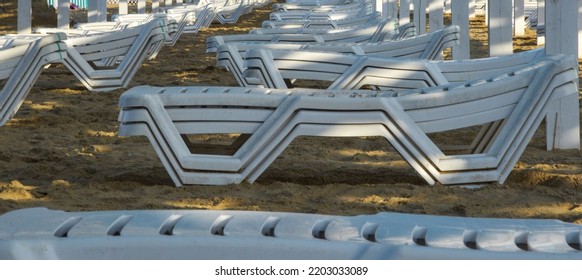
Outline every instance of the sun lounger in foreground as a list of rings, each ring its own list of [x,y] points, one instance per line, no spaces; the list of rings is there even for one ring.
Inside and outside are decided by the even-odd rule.
[[[279,212],[190,210],[154,210],[120,211],[68,212],[34,208],[13,211],[0,216],[0,259],[64,259],[68,260],[115,259],[137,259],[158,260],[181,259],[229,260],[240,259],[344,259],[401,259],[405,260],[422,259],[471,259],[509,259],[518,260],[531,259],[550,260],[582,259],[582,254],[580,250],[582,226],[555,220],[451,217],[395,213],[378,213],[373,215],[343,216]]]

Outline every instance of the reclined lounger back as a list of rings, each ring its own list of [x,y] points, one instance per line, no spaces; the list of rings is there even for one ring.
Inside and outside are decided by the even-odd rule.
[[[290,42],[298,43],[321,42],[379,42],[392,39],[397,30],[397,23],[393,20],[384,20],[376,27],[369,27],[360,29],[341,32],[330,34],[280,34],[272,35],[268,34],[264,35],[244,34],[217,36],[211,36],[207,38],[206,43],[207,53],[216,52],[216,48],[220,45],[228,43],[249,43],[254,42],[258,43],[262,42],[266,43],[273,42]]]
[[[378,43],[312,43],[304,44],[282,43],[267,43],[263,44],[243,43],[238,44],[232,43],[219,46],[217,52],[217,66],[227,69],[234,75],[240,86],[247,86],[248,84],[243,76],[244,66],[244,57],[247,50],[259,47],[263,48],[289,50],[320,51],[339,53],[348,53],[362,55],[399,58],[410,58],[435,59],[439,57],[443,50],[459,44],[459,28],[456,26],[450,26],[441,30],[402,40],[380,42]]]
[[[221,185],[256,180],[297,136],[344,137],[383,136],[428,184],[459,185],[477,185],[492,182],[504,182],[540,124],[547,117],[576,120],[571,127],[563,127],[551,133],[579,133],[579,116],[560,116],[559,104],[578,100],[577,62],[575,58],[559,55],[529,59],[519,67],[506,67],[506,73],[479,78],[475,73],[475,80],[449,84],[442,75],[441,63],[432,61],[401,62],[397,71],[420,79],[407,85],[420,89],[377,92],[369,91],[330,90],[199,87],[136,87],[123,94],[120,100],[120,136],[146,135],[176,185],[191,184]],[[470,152],[449,154],[442,151],[426,134],[482,125],[486,126],[492,123],[496,124],[479,137],[478,147]],[[186,137],[201,134],[241,134],[240,138],[227,148],[219,146],[212,150],[189,143]],[[499,58],[488,63],[500,63],[508,58]],[[487,66],[483,61],[476,61],[477,65]]]
[[[44,36],[39,38],[29,39],[27,43],[14,38],[5,40],[5,43],[9,41],[11,42],[0,49],[0,82],[3,86],[0,91],[0,125],[3,125],[12,118],[18,110],[34,84],[43,69],[51,63],[60,62],[67,56],[65,52],[66,46],[62,40],[66,39],[66,35],[62,34],[55,34]]]

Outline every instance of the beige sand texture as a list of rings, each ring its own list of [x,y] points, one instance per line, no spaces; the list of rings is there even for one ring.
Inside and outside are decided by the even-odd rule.
[[[543,130],[538,131],[504,185],[490,184],[477,190],[427,185],[382,138],[302,138],[295,141],[255,183],[224,186],[188,186],[176,189],[146,137],[118,138],[118,98],[126,90],[98,93],[88,92],[64,66],[56,65],[43,72],[22,107],[13,119],[0,129],[0,213],[28,207],[42,207],[72,211],[139,209],[224,209],[266,211],[281,211],[343,215],[369,214],[383,211],[477,217],[553,218],[582,224],[582,154],[579,150],[546,151]],[[245,16],[235,25],[214,25],[196,35],[183,35],[176,46],[163,48],[159,56],[141,67],[131,85],[179,86],[184,85],[237,85],[230,73],[215,68],[215,55],[205,53],[203,42],[208,35],[247,32],[268,16],[269,6]],[[485,57],[486,35],[482,18],[472,21],[473,57]],[[14,1],[1,1],[0,33],[15,31]],[[534,48],[534,32],[529,31],[527,36],[515,40],[517,49]],[[41,12],[39,8],[35,14],[35,24],[42,24],[41,15],[54,18],[50,11]],[[439,135],[445,142],[462,137],[463,133]]]

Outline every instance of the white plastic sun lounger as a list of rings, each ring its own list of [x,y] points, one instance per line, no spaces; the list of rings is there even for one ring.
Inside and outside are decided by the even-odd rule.
[[[216,13],[215,20],[221,24],[233,24],[237,22],[240,17],[248,12],[251,6],[251,4],[246,0],[242,0],[239,2],[231,4],[227,4],[224,6],[219,8]]]
[[[313,90],[306,89],[284,90],[252,88],[192,87],[159,88],[155,87],[138,87],[125,92],[120,99],[120,136],[147,136],[159,157],[176,185],[193,184],[222,185],[256,180],[297,136],[344,137],[383,136],[409,164],[428,184],[457,185],[475,185],[492,182],[503,183],[541,122],[546,118],[549,148],[562,148],[560,141],[579,132],[579,116],[567,115],[558,108],[564,104],[578,107],[577,64],[573,57],[561,56],[542,56],[511,67],[498,66],[497,75],[486,75],[491,69],[472,73],[474,80],[451,84],[446,79],[445,73],[455,66],[459,76],[467,78],[465,68],[501,63],[510,59],[471,61],[445,64],[432,61],[404,61],[392,63],[395,79],[408,78],[406,87],[419,89],[378,92],[369,91]],[[446,154],[427,134],[476,126],[482,126],[481,133],[462,150]],[[190,142],[187,137],[208,134],[240,134],[239,139],[229,146],[201,146]]]
[[[169,14],[177,13],[182,14],[188,11],[194,11],[196,20],[192,23],[189,24],[184,27],[183,33],[198,33],[201,29],[209,27],[213,21],[216,15],[216,8],[213,4],[208,4],[200,7],[189,5],[179,6],[175,6],[165,11]]]
[[[328,34],[267,34],[263,35],[247,34],[243,34],[216,36],[209,36],[206,41],[207,53],[216,52],[217,46],[229,43],[271,42],[292,42],[297,43],[320,42],[379,42],[392,39],[397,32],[397,23],[393,20],[385,20],[380,22],[377,26],[369,27],[360,29]]]
[[[75,76],[84,84],[87,89],[94,91],[107,91],[127,86],[145,59],[155,57],[166,40],[165,24],[163,19],[157,19],[137,26],[115,31],[106,32],[79,37],[70,38],[66,40],[68,57],[64,59],[64,63]],[[103,67],[99,66],[104,60],[115,61],[121,60],[112,67]]]
[[[332,29],[343,28],[365,24],[370,23],[378,23],[381,19],[381,15],[376,12],[368,15],[356,18],[351,19],[337,20],[293,20],[279,21],[267,20],[262,22],[262,29],[275,28],[325,28]]]
[[[543,48],[507,56],[483,59],[459,61],[439,61],[421,62],[417,60],[405,59],[398,59],[376,56],[357,55],[327,52],[266,49],[257,48],[248,50],[245,54],[245,75],[248,84],[262,87],[283,89],[291,85],[290,81],[309,80],[328,81],[333,83],[326,89],[359,89],[363,87],[370,87],[383,90],[395,90],[416,88],[453,83],[460,83],[473,79],[482,79],[520,67],[542,56],[544,52]],[[425,66],[432,70],[424,71]],[[408,71],[415,68],[414,72]]]
[[[342,5],[350,3],[352,1],[342,0],[314,0],[316,1],[310,0],[287,0],[282,3],[278,3],[278,4],[283,5],[310,5],[314,6],[325,5]],[[276,3],[272,5],[277,5],[277,3]]]
[[[274,12],[270,14],[270,20],[282,21],[289,20],[314,20],[318,19],[323,20],[338,20],[354,18],[361,17],[369,14],[373,12],[371,5],[367,4],[357,8],[339,11],[330,11],[296,12]]]
[[[219,46],[217,50],[217,66],[226,69],[232,73],[235,77],[240,86],[249,86],[243,74],[245,69],[244,62],[244,57],[247,50],[259,47],[264,48],[288,50],[321,51],[339,53],[348,53],[362,55],[399,58],[410,58],[433,59],[438,58],[442,51],[448,48],[459,44],[459,28],[456,26],[451,26],[434,32],[428,33],[421,35],[400,40],[375,43],[320,43],[298,44],[287,43],[243,44],[244,43],[236,44],[232,43]]]
[[[180,36],[184,31],[187,25],[193,25],[196,19],[194,11],[185,11],[182,13],[170,13],[162,14],[158,13],[148,14],[135,14],[115,15],[112,17],[116,22],[125,23],[137,22],[142,23],[150,21],[157,18],[164,18],[168,26],[168,38],[165,44],[169,46],[174,46]]]
[[[44,34],[63,33],[67,34],[68,38],[83,37],[87,37],[88,35],[103,34],[111,34],[114,32],[126,32],[132,34],[136,32],[134,31],[129,32],[125,29],[131,28],[134,30],[142,30],[146,35],[150,27],[148,26],[143,29],[143,25],[156,19],[159,25],[165,34],[165,38],[164,45],[169,45],[175,42],[179,36],[179,28],[178,23],[172,17],[160,16],[156,16],[159,14],[149,14],[144,16],[144,21],[130,20],[126,21],[102,22],[78,24],[75,29],[45,28],[38,28],[34,30],[35,34]],[[105,62],[92,61],[97,65],[102,66],[112,66],[119,63],[122,59],[122,55],[114,59],[109,57]],[[161,46],[152,46],[148,56],[150,60],[155,58]],[[130,15],[132,17],[138,18],[143,15]],[[123,43],[119,47],[124,48]]]
[[[332,5],[317,5],[313,4],[309,5],[296,4],[280,3],[276,3],[272,5],[273,12],[280,12],[284,13],[291,12],[328,12],[347,11],[360,8],[366,5],[371,5],[370,1],[355,1],[351,3]]]
[[[353,25],[348,25],[336,28],[320,27],[319,26],[313,27],[286,28],[259,28],[251,30],[248,34],[321,34],[328,33],[343,32],[349,30],[354,30],[374,26],[378,26],[379,20],[374,22],[360,23],[356,23]]]
[[[34,84],[42,70],[51,63],[60,62],[66,57],[65,44],[62,40],[66,39],[66,35],[62,34],[54,34],[38,38],[30,38],[26,40],[22,38],[8,37],[2,40],[5,44],[0,50],[0,83],[2,87],[0,91],[0,125],[3,125],[12,118],[18,110]]]
[[[442,259],[543,259],[581,259],[581,226],[556,220],[528,219],[471,218],[391,213],[380,213],[372,215],[342,216],[280,212],[227,211],[195,210],[161,210],[70,212],[56,211],[43,208],[29,208],[10,212],[0,216],[0,259],[65,259],[70,260],[109,259],[230,259],[400,259],[410,260],[423,259],[435,260]]]

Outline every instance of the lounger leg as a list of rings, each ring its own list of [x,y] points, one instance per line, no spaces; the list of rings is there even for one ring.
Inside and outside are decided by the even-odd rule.
[[[546,134],[547,150],[558,149],[580,149],[580,112],[578,94],[572,94],[555,100],[551,108],[546,117]]]

